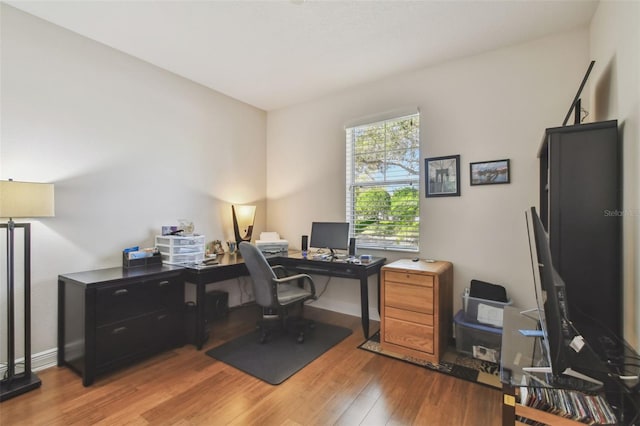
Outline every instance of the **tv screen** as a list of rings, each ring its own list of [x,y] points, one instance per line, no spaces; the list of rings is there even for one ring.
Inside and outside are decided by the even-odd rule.
[[[585,347],[574,348],[576,337],[581,338],[570,322],[568,313],[565,286],[564,282],[553,266],[548,238],[541,221],[534,207],[530,207],[525,213],[528,233],[535,292],[543,338],[544,351],[552,373],[556,377],[567,375],[601,385],[601,381],[592,377],[592,373],[602,373],[601,366],[591,348],[585,343]]]
[[[349,222],[313,222],[312,226],[310,242],[310,246],[319,249],[327,248],[332,251],[335,249],[344,250],[348,250],[349,230]]]
[[[546,233],[534,207],[530,207],[526,213],[532,269],[534,280],[534,287],[540,320],[540,324],[547,344],[546,350],[549,364],[554,370],[554,374],[561,374],[568,360],[562,359],[562,352],[561,348],[564,344],[563,325],[564,316],[557,299],[554,284],[554,278],[551,269],[551,260]]]

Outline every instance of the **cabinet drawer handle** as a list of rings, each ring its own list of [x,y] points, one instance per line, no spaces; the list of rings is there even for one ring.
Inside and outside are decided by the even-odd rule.
[[[162,314],[157,316],[157,320],[160,321],[165,319],[169,316],[166,314]]]
[[[112,334],[116,335],[119,334],[120,334],[126,331],[127,327],[126,327],[122,326],[124,327],[119,327],[112,330]]]
[[[116,290],[113,294],[115,296],[120,296],[128,294],[128,290],[126,289],[118,289],[120,290]]]
[[[161,287],[165,286],[170,284],[170,281],[166,280],[159,282],[158,286]]]

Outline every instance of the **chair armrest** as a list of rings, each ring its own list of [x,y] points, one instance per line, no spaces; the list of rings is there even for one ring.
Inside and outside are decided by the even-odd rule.
[[[276,278],[272,280],[276,283],[288,283],[292,281],[296,281],[302,279],[309,284],[310,290],[312,293],[314,299],[316,299],[316,291],[315,286],[313,280],[310,275],[306,274],[295,274],[297,275],[292,275],[282,278]]]
[[[284,266],[280,265],[271,266],[272,269],[278,278],[282,278],[287,276],[290,275],[289,272]]]

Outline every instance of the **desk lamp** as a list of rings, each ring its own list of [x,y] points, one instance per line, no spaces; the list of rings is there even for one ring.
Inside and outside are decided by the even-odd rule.
[[[250,242],[252,235],[255,217],[256,206],[246,205],[232,205],[234,232],[237,245],[239,246],[240,242],[245,241]]]
[[[10,218],[7,224],[0,224],[0,228],[7,228],[7,296],[6,300],[7,316],[7,369],[0,383],[0,402],[39,387],[41,383],[40,379],[31,370],[31,363],[30,280],[30,223],[15,223],[12,218],[22,218],[49,217],[54,216],[54,184],[49,184],[22,182],[10,181],[0,181],[0,218]],[[24,371],[16,374],[15,347],[14,252],[14,232],[16,228],[23,228],[24,236]]]

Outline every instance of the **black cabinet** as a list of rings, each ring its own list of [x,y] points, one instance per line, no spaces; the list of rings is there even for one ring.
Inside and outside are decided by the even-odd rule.
[[[164,350],[184,344],[184,321],[183,317],[184,293],[183,268],[167,266],[156,266],[128,269],[114,268],[60,275],[58,282],[58,366],[67,365],[82,375],[84,386],[90,385],[98,375]]]
[[[540,216],[549,234],[549,240],[554,266],[566,283],[569,314],[571,319],[587,335],[591,329],[598,329],[598,336],[609,335],[622,336],[621,265],[621,196],[620,145],[618,140],[617,121],[609,121],[547,129],[540,153],[540,183],[541,187]]]

